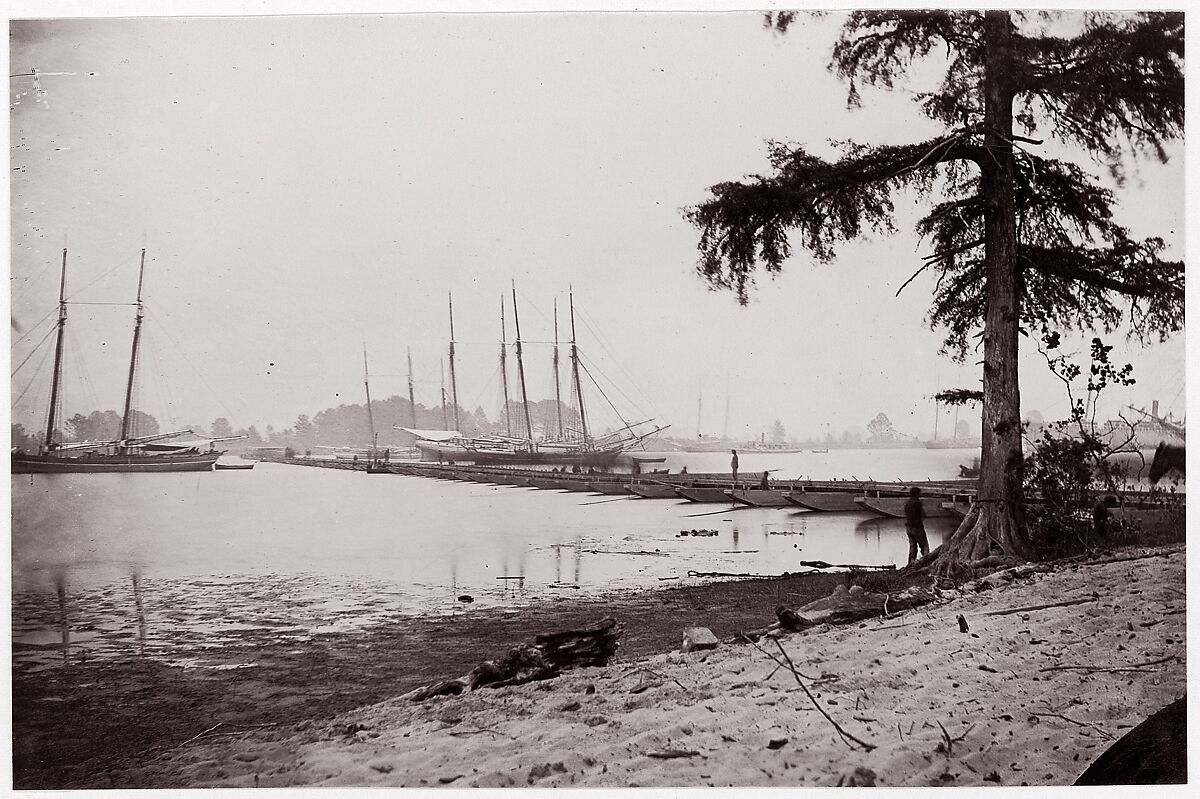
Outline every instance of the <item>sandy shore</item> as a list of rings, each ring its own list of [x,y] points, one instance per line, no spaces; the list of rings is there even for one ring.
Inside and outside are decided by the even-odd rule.
[[[1068,785],[1117,737],[1186,692],[1184,551],[1176,548],[1124,550],[1105,559],[1059,565],[1050,570],[1025,569],[987,579],[988,589],[951,592],[933,604],[894,616],[841,627],[824,626],[779,639],[813,697],[806,696],[791,672],[771,660],[780,650],[767,638],[757,647],[725,644],[713,651],[662,654],[569,673],[555,680],[415,703],[398,697],[317,722],[281,729],[217,728],[124,773],[121,783],[156,787],[404,786],[499,787],[760,786],[832,786],[856,769],[872,773],[878,786]],[[840,735],[814,702],[849,734],[870,746],[869,750]],[[1067,602],[1043,609],[1011,610]],[[970,631],[960,632],[960,614]]]

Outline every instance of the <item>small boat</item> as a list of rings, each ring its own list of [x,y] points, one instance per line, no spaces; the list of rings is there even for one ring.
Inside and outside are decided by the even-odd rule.
[[[561,490],[560,480],[538,477],[528,477],[527,484],[535,488],[546,490]]]
[[[824,449],[815,449],[811,450],[812,453],[819,454],[827,454],[829,451],[828,447]]]
[[[625,484],[620,482],[604,481],[593,481],[586,484],[588,489],[592,492],[609,495],[627,495],[632,493]]]
[[[678,499],[679,495],[676,492],[674,485],[670,485],[658,483],[633,483],[627,485],[628,490],[639,497],[650,499]]]
[[[907,497],[890,497],[886,496],[878,497],[866,496],[862,497],[855,497],[853,501],[861,508],[874,512],[880,515],[905,519],[905,503],[909,501]],[[956,515],[950,510],[943,507],[942,501],[928,497],[922,497],[921,501],[926,518],[941,517]]]
[[[689,486],[691,487],[676,487],[675,490],[678,495],[692,502],[707,503],[722,503],[731,504],[735,502],[727,495],[727,489],[716,487]]]
[[[853,512],[861,510],[860,506],[855,503],[855,494],[847,491],[814,491],[798,490],[783,493],[785,500],[794,505],[809,510],[823,512]]]
[[[724,493],[736,502],[753,507],[782,507],[788,504],[783,490],[773,489],[738,489],[736,490],[726,490]]]
[[[214,470],[249,470],[253,469],[255,465],[253,462],[245,463],[225,463],[218,461],[214,464]]]
[[[526,476],[518,474],[505,474],[497,473],[492,475],[490,481],[500,485],[504,485],[520,487],[529,487]]]

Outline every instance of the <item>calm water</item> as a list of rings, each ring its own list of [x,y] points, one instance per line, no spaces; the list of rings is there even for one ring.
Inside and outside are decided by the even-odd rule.
[[[401,615],[462,609],[456,597],[469,593],[479,606],[510,606],[557,597],[697,582],[691,572],[774,574],[798,570],[800,560],[871,564],[903,563],[908,550],[902,522],[863,514],[828,514],[580,494],[260,463],[254,470],[185,474],[13,476],[12,570],[14,657],[23,666],[61,663],[69,648],[73,658],[147,653],[187,665],[203,664],[202,651],[256,632],[304,640],[320,632],[350,629]],[[846,477],[920,480],[954,478],[970,452],[913,449],[789,454],[747,453],[740,458],[742,471],[776,469],[776,477]],[[729,470],[727,453],[668,455],[672,472],[686,462],[690,471]],[[950,519],[928,521],[931,547],[954,529]],[[714,537],[679,537],[680,530],[717,529]]]

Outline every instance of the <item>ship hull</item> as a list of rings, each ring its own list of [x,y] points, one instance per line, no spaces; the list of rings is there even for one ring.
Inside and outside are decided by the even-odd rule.
[[[146,456],[112,455],[84,457],[60,457],[41,455],[12,455],[12,474],[57,473],[135,473],[211,471],[221,453],[206,453],[197,455],[150,455]]]
[[[621,450],[567,451],[541,450],[532,452],[515,450],[477,450],[433,442],[419,441],[418,445],[423,461],[433,461],[468,462],[478,464],[521,464],[599,466],[613,466],[621,454]]]

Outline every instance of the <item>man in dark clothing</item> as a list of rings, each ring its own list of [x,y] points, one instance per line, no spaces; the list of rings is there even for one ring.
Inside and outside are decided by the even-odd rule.
[[[731,460],[732,481],[736,485],[738,475],[739,461],[738,455],[736,450],[731,450],[732,455]]]
[[[910,489],[910,498],[905,504],[906,531],[909,541],[909,550],[908,563],[913,563],[917,558],[918,547],[923,558],[928,554],[929,548],[927,536],[924,526],[925,515],[920,495],[920,488],[915,486]]]
[[[1093,526],[1093,531],[1097,537],[1104,538],[1108,531],[1108,525],[1111,515],[1110,509],[1117,506],[1118,502],[1115,496],[1109,495],[1098,501],[1094,507],[1092,512]]]

